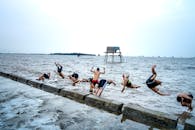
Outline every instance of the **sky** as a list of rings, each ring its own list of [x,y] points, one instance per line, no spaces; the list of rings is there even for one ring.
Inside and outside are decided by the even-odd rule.
[[[107,46],[119,46],[123,56],[164,56],[187,57],[195,57],[195,7],[194,9],[195,0],[0,0],[0,53],[66,53],[77,52],[103,55]]]

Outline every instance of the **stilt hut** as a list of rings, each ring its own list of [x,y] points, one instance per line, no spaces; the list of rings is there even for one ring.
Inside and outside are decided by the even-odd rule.
[[[106,64],[108,62],[114,63],[115,62],[120,62],[121,64],[122,60],[122,54],[120,50],[120,47],[114,46],[108,46],[105,53],[105,60]],[[116,59],[120,61],[115,61]]]

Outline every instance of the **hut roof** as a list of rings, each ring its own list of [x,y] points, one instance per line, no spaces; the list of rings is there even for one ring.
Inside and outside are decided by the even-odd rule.
[[[120,47],[114,46],[111,47],[110,45],[109,47],[107,47],[106,53],[117,53],[118,50],[120,53]]]

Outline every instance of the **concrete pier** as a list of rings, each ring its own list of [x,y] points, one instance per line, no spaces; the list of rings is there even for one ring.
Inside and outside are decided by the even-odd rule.
[[[27,80],[25,78],[18,76],[17,77],[17,81],[24,84],[27,84]]]
[[[195,130],[195,117],[193,117],[191,118],[186,120],[185,124],[184,125],[184,130]]]
[[[84,103],[84,101],[87,95],[88,97],[89,93],[75,91],[73,90],[68,90],[62,89],[59,94],[61,96],[66,97],[70,99],[72,99],[78,102],[83,103]]]
[[[25,84],[26,84],[35,88],[41,89],[42,83],[41,83],[34,81],[30,80],[26,80]]]
[[[52,93],[58,95],[61,90],[61,89],[55,87],[50,85],[42,84],[41,86],[41,90],[45,90],[44,91]]]
[[[123,103],[112,100],[110,100],[98,97],[93,95],[90,95],[86,97],[85,102],[87,105],[93,106],[107,111],[113,113],[117,114],[121,114],[122,113],[122,109]]]
[[[12,80],[17,81],[42,90],[48,92],[77,101],[78,102],[87,104],[87,105],[95,107],[118,115],[122,113],[125,118],[138,122],[158,128],[175,129],[177,126],[178,120],[185,126],[185,130],[188,130],[195,129],[195,117],[189,118],[178,117],[174,115],[170,115],[165,113],[160,112],[147,109],[135,104],[125,104],[124,106],[124,103],[99,97],[92,95],[91,95],[87,92],[82,92],[74,90],[67,90],[62,88],[58,88],[54,86],[48,85],[41,82],[35,81],[28,79],[12,74],[1,72],[0,71],[0,76],[1,76],[12,79]]]
[[[123,115],[127,118],[134,121],[140,122],[145,124],[154,126],[158,128],[176,128],[177,124],[177,117],[173,115],[169,115],[165,113],[155,111],[147,109],[135,104],[126,104],[123,111]]]

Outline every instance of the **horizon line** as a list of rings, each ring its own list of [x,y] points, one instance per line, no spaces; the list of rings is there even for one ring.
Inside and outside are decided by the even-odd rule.
[[[0,52],[0,54],[19,54],[34,55],[48,55],[57,54],[55,55],[60,54],[72,54],[70,53],[75,54],[73,53],[80,54],[88,54],[96,56],[104,56],[106,55],[96,54],[84,53],[78,52],[64,53],[38,53],[34,52],[36,53],[32,53],[18,52]],[[123,55],[121,56],[130,57],[147,57],[162,58],[195,58],[195,56],[190,56],[192,57],[188,56],[190,57],[186,56],[151,56],[137,55]]]

